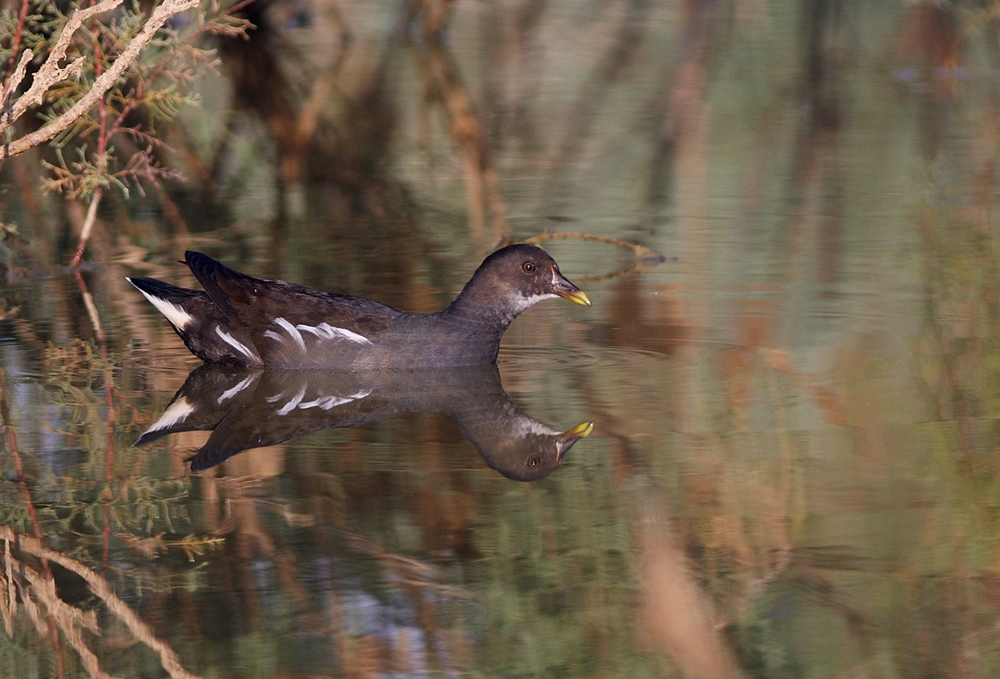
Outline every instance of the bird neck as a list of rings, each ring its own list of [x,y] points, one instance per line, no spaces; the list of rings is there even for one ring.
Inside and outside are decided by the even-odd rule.
[[[495,333],[498,341],[500,336],[523,309],[517,307],[484,279],[477,272],[447,309],[443,310],[442,315],[479,327],[481,332],[485,330]]]

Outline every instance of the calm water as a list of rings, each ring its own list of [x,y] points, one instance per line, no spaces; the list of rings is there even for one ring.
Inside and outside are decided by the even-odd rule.
[[[994,19],[933,4],[831,3],[552,3],[538,5],[457,4],[443,52],[397,31],[398,7],[374,3],[339,8],[355,39],[338,71],[330,9],[275,5],[255,21],[282,38],[275,71],[297,97],[328,68],[335,84],[316,136],[302,157],[280,145],[266,115],[273,86],[258,83],[258,102],[233,95],[238,49],[223,48],[223,76],[200,83],[205,106],[184,113],[187,149],[214,173],[211,185],[178,153],[190,183],[106,204],[80,280],[58,268],[71,257],[73,213],[52,196],[30,198],[7,165],[4,221],[16,224],[31,243],[11,251],[20,280],[0,287],[0,381],[5,438],[0,495],[6,570],[0,569],[0,676],[349,677],[403,676],[608,677],[987,677],[1000,675],[1000,274],[995,260],[999,67]],[[317,393],[372,393],[382,400],[371,412],[328,409],[329,417],[275,435],[247,401],[230,434],[269,443],[193,473],[187,460],[209,443],[210,431],[175,433],[133,448],[200,364],[123,276],[141,274],[193,286],[178,259],[186,248],[200,249],[243,271],[371,297],[414,312],[442,308],[501,236],[526,237],[566,231],[641,244],[666,256],[664,263],[636,262],[630,249],[578,238],[542,242],[593,301],[592,309],[549,300],[524,313],[506,334],[497,374],[441,375],[403,384],[383,376],[318,389]],[[509,406],[557,433],[592,420],[596,426],[546,478],[527,484],[499,474],[523,450]],[[480,172],[431,84],[473,104],[490,152],[488,171]],[[195,374],[184,388],[212,400],[249,378],[263,396],[296,391],[299,378]]]

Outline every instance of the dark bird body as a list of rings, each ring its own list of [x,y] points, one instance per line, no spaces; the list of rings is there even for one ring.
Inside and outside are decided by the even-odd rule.
[[[580,304],[591,304],[584,293],[560,274],[557,263],[541,249],[530,245],[511,245],[493,253],[482,264],[452,304],[442,311],[429,314],[409,314],[366,298],[328,293],[303,286],[243,275],[200,253],[187,251],[185,261],[205,292],[184,289],[152,278],[128,278],[169,321],[191,351],[206,362],[251,367],[354,370],[431,368],[493,364],[497,358],[501,337],[510,323],[525,309],[544,299],[560,296]]]

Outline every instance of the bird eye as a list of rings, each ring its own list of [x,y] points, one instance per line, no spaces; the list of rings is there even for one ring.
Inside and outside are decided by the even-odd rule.
[[[540,458],[537,456],[531,456],[527,461],[528,465],[532,467],[538,466],[540,462]]]
[[[534,263],[529,261],[522,264],[522,268],[525,273],[532,273],[535,271],[536,267]]]

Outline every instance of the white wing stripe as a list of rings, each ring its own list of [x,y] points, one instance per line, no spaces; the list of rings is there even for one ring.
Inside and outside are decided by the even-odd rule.
[[[303,354],[306,350],[304,339],[298,329],[287,320],[279,317],[274,321],[287,332],[299,347]]]
[[[284,416],[296,408],[300,403],[305,395],[306,385],[303,384],[297,394],[280,409],[276,412],[280,416]]]
[[[362,335],[344,328],[332,326],[325,321],[317,326],[310,326],[303,324],[296,325],[296,329],[313,334],[320,338],[329,340],[338,339],[345,339],[356,343],[369,345],[373,343],[367,338]]]
[[[305,353],[307,351],[303,333],[308,333],[321,340],[345,340],[364,345],[372,345],[371,341],[362,335],[344,328],[332,326],[325,322],[315,326],[303,324],[294,325],[286,319],[280,317],[275,319],[275,323],[288,333],[301,352]],[[271,329],[262,334],[265,338],[281,342],[285,341],[284,337]]]
[[[334,407],[355,401],[363,398],[370,394],[370,389],[362,392],[358,392],[349,396],[341,397],[330,395],[326,396],[322,396],[312,401],[299,403],[297,408],[304,409],[318,407],[324,410],[329,410]]]
[[[216,326],[216,332],[222,340],[236,350],[252,360],[258,360],[254,353],[242,343],[237,340],[228,333],[222,330],[221,326]]]
[[[246,378],[233,387],[223,392],[216,401],[220,405],[225,401],[232,398],[245,389],[254,380],[255,375]]]

